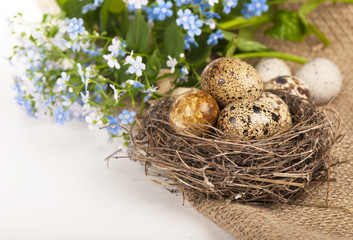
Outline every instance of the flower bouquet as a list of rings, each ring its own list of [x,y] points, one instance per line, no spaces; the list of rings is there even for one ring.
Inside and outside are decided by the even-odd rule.
[[[65,0],[57,0],[62,11],[57,15],[45,14],[40,24],[25,22],[20,14],[11,19],[13,33],[21,39],[20,44],[14,46],[13,54],[9,59],[24,71],[16,76],[15,83],[18,104],[24,107],[31,116],[41,119],[51,119],[60,124],[67,122],[74,118],[84,119],[90,128],[95,128],[110,125],[107,129],[110,137],[123,136],[128,140],[128,135],[118,126],[133,123],[136,115],[141,115],[149,100],[162,98],[167,92],[158,90],[159,83],[167,79],[173,81],[166,89],[171,90],[179,86],[199,86],[200,72],[210,60],[221,56],[242,58],[272,56],[304,63],[306,59],[293,55],[274,51],[254,39],[255,33],[264,29],[264,33],[273,38],[303,42],[304,36],[314,33],[326,46],[330,43],[315,26],[307,21],[305,16],[323,1],[311,1],[302,5],[298,11],[282,9],[282,5],[289,1],[273,1],[257,0],[245,1],[223,0],[180,0],[176,1],[118,0],[97,0],[93,1]]]
[[[20,14],[11,19],[13,30],[21,39],[21,43],[15,46],[10,60],[15,64],[19,63],[23,70],[15,79],[16,99],[19,105],[23,106],[30,115],[36,118],[52,120],[60,124],[78,118],[88,123],[89,128],[106,128],[110,137],[124,137],[126,145],[135,138],[127,128],[141,122],[137,118],[143,114],[150,105],[154,105],[153,115],[164,114],[154,100],[163,99],[176,87],[191,87],[200,88],[201,73],[212,60],[222,57],[229,57],[241,59],[267,57],[274,57],[301,63],[307,62],[307,58],[300,57],[296,54],[310,58],[318,56],[307,49],[303,52],[286,46],[298,46],[305,45],[305,36],[313,35],[309,38],[322,46],[337,45],[331,35],[327,35],[326,27],[322,33],[309,14],[314,13],[316,8],[323,9],[334,6],[330,1],[315,0],[299,2],[293,11],[290,0],[251,0],[245,1],[223,0],[178,0],[174,1],[120,0],[56,0],[61,10],[57,15],[45,14],[40,24],[24,22]],[[280,221],[290,215],[291,206],[282,206],[276,205],[266,208],[266,215],[258,216],[264,212],[256,207],[207,197],[207,192],[213,187],[212,180],[205,177],[208,170],[215,167],[210,165],[198,174],[205,179],[202,186],[206,194],[202,196],[186,190],[185,195],[195,208],[211,218],[238,238],[259,238],[263,232],[265,239],[305,236],[308,240],[322,235],[299,230],[290,223],[305,219],[300,210],[304,204],[295,209],[297,218],[287,224]],[[323,156],[331,156],[330,133],[321,137],[325,142]],[[267,225],[272,231],[262,229],[258,222],[266,222],[266,216],[280,225]],[[248,226],[243,218],[258,220],[253,222],[255,231],[244,231]],[[326,181],[330,176],[325,165],[321,162],[313,167],[326,171]],[[335,216],[333,211],[344,207],[329,208],[329,217]],[[244,196],[232,193],[228,196],[236,199]],[[304,150],[310,159],[312,147]],[[268,159],[272,158],[273,153],[266,151]],[[320,127],[315,127],[315,134],[319,135]],[[318,143],[314,138],[307,145]],[[283,139],[277,139],[276,144],[281,145]],[[167,89],[162,91],[162,86],[167,83]],[[340,227],[345,231],[350,224]],[[313,208],[323,205],[307,205]],[[286,230],[282,231],[278,226],[284,226]],[[216,166],[223,171],[222,164]],[[271,187],[273,182],[265,180]],[[319,119],[326,117],[323,112]],[[215,172],[215,176],[220,177],[219,172]],[[147,159],[146,166],[152,162]],[[278,212],[284,208],[283,215]],[[255,192],[253,199],[258,200]],[[350,232],[343,236],[352,236]],[[228,151],[232,151],[231,147],[227,146]],[[140,145],[145,148],[143,140]],[[249,172],[245,169],[244,176]],[[322,191],[317,194],[322,197]],[[215,151],[220,150],[216,145]],[[320,215],[316,211],[314,216]],[[325,125],[331,124],[325,121]]]

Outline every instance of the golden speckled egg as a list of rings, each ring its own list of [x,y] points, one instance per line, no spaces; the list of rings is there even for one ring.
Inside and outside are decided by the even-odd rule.
[[[275,94],[264,92],[257,100],[248,100],[232,103],[228,105],[220,112],[217,125],[217,128],[226,133],[237,135],[245,139],[258,139],[270,136],[280,131],[288,130],[291,126],[292,120],[287,104]]]
[[[264,90],[284,90],[293,95],[299,96],[299,97],[307,99],[310,99],[310,92],[308,87],[306,83],[298,78],[293,76],[280,76],[278,77],[273,79],[268,82],[264,83]]]
[[[171,96],[175,97],[183,94],[190,91],[200,91],[200,89],[196,88],[183,87],[179,87],[175,89],[174,89],[172,93],[171,92]]]
[[[219,107],[215,99],[209,94],[203,91],[199,90],[197,91],[189,91],[177,97],[172,105],[170,109],[169,116],[169,121],[175,131],[178,132],[191,126],[197,124],[207,124],[214,125],[217,120],[219,112]],[[191,132],[196,133],[202,130],[208,129],[205,127],[196,127],[196,126],[187,130]]]
[[[245,62],[235,58],[227,57],[219,58],[208,64],[202,73],[200,81],[202,90],[203,90],[209,93],[214,97],[221,107],[224,107],[229,104],[238,100],[247,99],[251,100],[256,99],[260,96],[263,90],[263,84],[257,71],[252,66]]]

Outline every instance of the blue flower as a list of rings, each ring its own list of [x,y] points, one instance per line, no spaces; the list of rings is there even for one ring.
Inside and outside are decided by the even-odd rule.
[[[244,7],[241,12],[246,19],[256,16],[261,16],[262,14],[262,12],[267,12],[269,8],[269,7],[266,2],[268,1],[266,0],[251,0],[251,3],[247,4],[244,4]]]
[[[144,84],[143,84],[138,81],[131,80],[127,80],[126,83],[131,85],[135,88],[144,88]]]
[[[176,0],[176,6],[181,7],[179,6],[186,5],[187,5],[191,3],[191,0]]]
[[[198,4],[202,3],[203,0],[194,0],[193,3],[194,5],[198,5]]]
[[[146,6],[147,6],[148,2],[148,0],[127,0],[128,8],[128,10],[132,11],[134,10],[141,9]]]
[[[185,35],[184,48],[186,49],[190,49],[191,45],[191,44],[195,46],[196,47],[198,47],[198,43],[196,42],[194,37],[190,37],[189,35]]]
[[[113,126],[107,127],[108,132],[109,132],[113,135],[119,135],[119,130],[121,130],[123,129],[119,126],[116,125],[120,123],[119,119],[111,116],[109,116],[108,119],[109,120],[108,124],[111,125],[115,125],[117,126]]]
[[[190,26],[187,33],[189,36],[193,37],[196,36],[194,35],[199,36],[202,32],[200,28],[201,28],[203,24],[203,21],[199,20],[197,15],[194,15],[189,17],[189,26]]]
[[[179,70],[180,77],[179,78],[179,82],[184,82],[188,80],[188,76],[187,76],[189,73],[187,66],[186,65],[184,66],[180,69]]]
[[[224,0],[223,3],[223,12],[227,14],[229,14],[231,10],[231,9],[236,7],[238,3],[238,0]]]
[[[208,45],[217,45],[218,43],[218,39],[223,39],[224,37],[224,35],[221,30],[217,30],[216,32],[211,34],[208,39],[207,42]]]
[[[121,56],[123,57],[127,54],[122,50],[126,48],[126,43],[121,41],[119,38],[113,38],[112,41],[111,45],[108,46],[108,51],[110,51],[113,57]]]
[[[190,27],[189,20],[190,16],[194,16],[193,15],[190,9],[186,9],[184,12],[182,9],[179,9],[177,13],[177,15],[180,17],[176,19],[176,22],[178,26],[182,26],[183,29],[188,30]]]
[[[61,107],[56,108],[58,109],[53,110],[54,121],[57,123],[61,124],[62,125],[66,122],[64,121],[69,121],[69,112],[64,110],[63,107],[59,106]]]
[[[94,50],[92,49],[83,50],[83,52],[91,56],[99,56],[102,54],[98,51],[101,50],[96,46],[95,45]]]
[[[84,25],[83,27],[83,22],[82,18],[76,19],[78,18],[72,18],[70,23],[69,24],[66,29],[69,34],[69,35],[71,39],[75,39],[77,38],[79,34],[83,33],[85,30]]]
[[[150,7],[152,8],[146,8],[145,12],[146,10],[148,20],[152,21],[155,20],[155,16],[153,12],[154,11],[154,7]]]
[[[208,19],[215,18],[220,19],[220,15],[218,13],[212,12],[203,12],[203,15]]]
[[[83,6],[82,11],[81,9],[82,14],[86,14],[87,12],[96,10],[99,6],[100,5],[96,5],[91,3],[89,4],[87,4]]]
[[[150,97],[152,96],[153,92],[154,92],[159,88],[157,87],[152,86],[148,89],[146,90],[142,90],[144,91],[142,92],[146,94],[144,98],[144,102],[147,102]]]
[[[173,15],[173,11],[171,9],[173,5],[172,2],[168,1],[169,2],[165,2],[162,0],[157,0],[157,4],[158,4],[154,9],[153,7],[153,12],[154,18],[160,21],[166,20],[165,19],[166,17],[170,17]]]
[[[121,114],[119,114],[118,118],[121,119],[121,124],[126,125],[130,123],[130,124],[134,122],[135,121],[134,116],[137,114],[133,111],[129,112],[129,111],[125,109],[126,110],[123,110]]]

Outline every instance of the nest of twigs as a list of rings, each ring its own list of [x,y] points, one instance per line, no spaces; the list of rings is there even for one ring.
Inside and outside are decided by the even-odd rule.
[[[277,91],[276,93],[286,102],[292,115],[293,124],[291,129],[268,138],[255,140],[243,140],[233,135],[225,134],[214,128],[201,137],[188,132],[176,133],[168,122],[168,112],[173,99],[166,99],[161,101],[153,107],[141,122],[133,139],[135,150],[133,157],[146,163],[146,174],[163,177],[165,181],[157,181],[162,184],[169,186],[175,186],[180,189],[202,194],[209,198],[226,199],[244,202],[285,202],[298,196],[309,188],[315,182],[328,182],[330,167],[337,159],[331,156],[332,147],[342,136],[339,132],[339,117],[334,111],[327,108],[318,108],[311,102],[286,93]]]

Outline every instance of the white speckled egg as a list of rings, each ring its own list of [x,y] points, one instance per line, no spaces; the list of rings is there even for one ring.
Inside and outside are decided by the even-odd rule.
[[[287,64],[282,60],[281,59],[273,58],[263,58],[256,64],[255,68],[258,72],[261,78],[264,83],[269,81],[279,76],[291,75],[291,71]]]
[[[310,92],[311,99],[317,104],[326,104],[340,92],[342,85],[342,76],[340,71],[338,67],[331,61],[327,59],[323,58],[317,58],[308,62],[301,67],[295,74],[295,76],[303,80],[308,85]]]
[[[275,78],[268,82],[264,83],[264,90],[284,90],[289,93],[306,99],[310,99],[310,92],[308,87],[305,82],[296,77],[292,76],[280,76],[276,78]]]
[[[246,100],[229,104],[221,111],[218,118],[217,127],[219,129],[223,132],[237,135],[245,139],[258,139],[268,137],[278,132],[287,130],[292,125],[292,119],[287,104],[275,94],[264,92],[257,100]]]
[[[257,99],[261,94],[263,90],[263,84],[257,71],[249,64],[239,59],[228,57],[216,59],[206,66],[202,73],[200,81],[202,90],[209,93],[214,97],[221,107],[225,107],[229,103],[239,100],[248,99]]]
[[[169,121],[171,125],[176,132],[179,132],[186,129],[193,133],[197,134],[208,128],[207,126],[201,126],[189,127],[196,124],[213,125],[217,122],[219,111],[219,107],[215,99],[209,94],[200,90],[196,91],[189,91],[177,97],[174,102],[171,106],[169,112]]]

